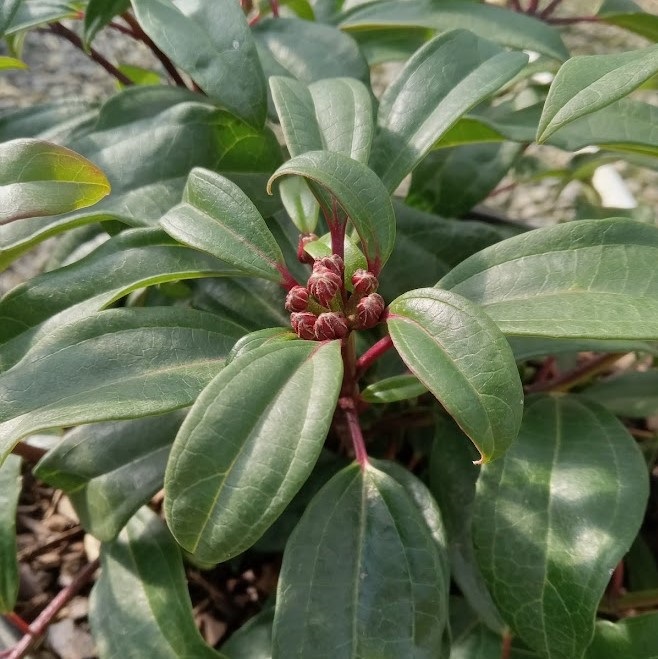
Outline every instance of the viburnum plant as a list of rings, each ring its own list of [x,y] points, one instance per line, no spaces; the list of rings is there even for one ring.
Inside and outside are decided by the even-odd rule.
[[[0,65],[19,67],[23,37],[33,28],[49,30],[83,49],[121,83],[122,89],[101,104],[65,100],[6,112],[0,118],[1,266],[60,233],[46,270],[12,290],[0,302],[0,610],[10,615],[17,601],[15,517],[22,468],[68,495],[85,530],[102,542],[99,574],[91,592],[90,620],[100,657],[237,657],[402,659],[546,657],[554,659],[646,658],[658,656],[658,570],[655,560],[655,507],[643,526],[658,441],[645,417],[657,414],[658,231],[653,218],[603,206],[592,180],[599,166],[620,159],[651,169],[658,163],[658,109],[646,101],[658,74],[658,45],[620,53],[571,57],[558,30],[571,23],[612,24],[657,41],[658,19],[628,0],[604,0],[588,15],[567,14],[573,3],[514,1],[508,7],[468,0],[238,2],[234,0],[8,0],[0,10],[0,26],[12,53]],[[218,649],[208,646],[195,626],[183,566],[204,570],[221,563],[238,573],[245,561],[266,561],[279,573],[275,597]],[[581,186],[574,220],[539,228],[498,218],[475,206],[500,190],[550,177]],[[113,63],[93,47],[99,30],[117,30],[147,45],[163,66],[159,73]],[[532,142],[573,154],[560,170],[524,153]],[[383,93],[372,93],[370,67],[394,60],[402,63]],[[50,606],[7,657],[22,657],[58,609]],[[59,605],[92,578],[98,565],[92,562],[58,600]],[[33,435],[63,435],[47,453],[35,446]],[[164,487],[162,511],[152,497]]]

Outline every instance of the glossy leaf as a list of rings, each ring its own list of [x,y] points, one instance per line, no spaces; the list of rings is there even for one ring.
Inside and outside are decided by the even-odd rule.
[[[110,193],[110,186],[106,177],[100,169],[78,154],[66,148],[46,142],[28,139],[20,139],[0,144],[0,225],[24,218],[62,213],[92,205]]]
[[[592,638],[597,607],[614,568],[630,546],[642,521],[648,494],[648,475],[644,460],[635,442],[619,421],[604,409],[584,399],[563,395],[552,397],[537,397],[528,402],[519,437],[501,461],[483,467],[477,486],[474,510],[473,534],[477,557],[494,599],[505,620],[527,645],[548,658],[581,657]]]
[[[11,1],[6,15],[12,16],[4,31],[5,36],[16,34],[26,30],[63,19],[76,17],[80,8],[80,2],[61,0],[23,0],[13,7]]]
[[[113,540],[132,516],[162,487],[166,462],[175,436],[185,415],[178,411],[169,414],[133,420],[80,426],[65,435],[64,439],[46,454],[34,469],[34,475],[41,480],[67,493],[85,529],[101,541]]]
[[[173,446],[165,477],[165,509],[169,525],[179,543],[199,560],[212,563],[224,561],[250,547],[278,517],[309,476],[318,457],[330,425],[342,380],[340,342],[287,341],[271,343],[247,352],[230,363],[199,397],[182,426]]]
[[[332,26],[298,19],[282,18],[262,20],[253,28],[253,32],[262,66],[267,76],[287,76],[308,84],[312,82],[329,78],[348,76],[365,82],[369,82],[369,71],[367,63],[354,40],[349,36]]]
[[[319,212],[319,206],[316,200],[304,179],[297,177],[293,177],[282,180],[279,185],[279,195],[288,215],[299,232],[304,234],[313,233],[317,227]]]
[[[5,0],[0,7],[0,36],[3,36],[7,27],[11,24],[14,16],[23,0]]]
[[[74,305],[104,293],[109,294],[102,304],[106,304],[142,287],[181,279],[214,276],[231,276],[241,272],[207,255],[180,245],[157,229],[137,229],[123,232],[103,244],[87,256],[67,266],[36,276],[15,288],[0,300],[0,342],[5,342]]]
[[[656,630],[658,623],[658,613],[651,612],[625,618],[616,623],[601,620],[597,624],[594,638],[585,655],[585,659],[617,659],[624,657],[635,659],[656,659],[658,655],[658,640],[656,636]]]
[[[658,370],[653,370],[641,372],[625,372],[605,380],[599,380],[585,390],[585,395],[605,407],[614,414],[625,417],[636,418],[650,417],[658,414]]]
[[[194,166],[205,167],[221,173],[241,186],[259,206],[265,195],[263,174],[269,175],[280,164],[281,154],[277,140],[269,129],[255,129],[234,116],[204,101],[203,97],[181,89],[162,85],[129,88],[109,99],[103,106],[93,131],[71,142],[69,146],[98,165],[108,176],[114,192],[96,209],[118,214],[134,224],[155,224],[166,211],[179,202],[189,172]]]
[[[268,328],[252,332],[241,337],[234,345],[227,358],[227,364],[248,352],[266,345],[276,342],[295,340],[298,338],[291,328],[279,327],[274,328]]]
[[[4,458],[18,440],[27,435],[44,429],[110,420],[127,419],[161,413],[190,405],[199,393],[223,366],[226,355],[235,341],[244,332],[237,326],[204,312],[171,308],[121,309],[104,311],[62,327],[34,345],[21,361],[0,376],[0,459]]]
[[[438,509],[424,486],[404,470],[391,469],[392,465],[376,461],[362,469],[355,464],[340,472],[316,495],[292,535],[286,548],[278,589],[274,626],[273,659],[297,656],[338,659],[364,657],[442,657],[443,637],[447,622],[447,600],[449,581],[445,556],[445,545]],[[406,480],[399,482],[400,470]]]
[[[584,220],[536,230],[503,241],[467,258],[436,285],[466,297],[482,307],[505,334],[536,337],[652,340],[658,338],[658,283],[650,276],[658,251],[658,228],[631,220],[615,218],[603,220]]]
[[[19,585],[19,579],[16,538],[16,518],[18,501],[21,490],[21,459],[16,456],[10,455],[0,467],[0,613],[8,613],[14,610],[17,598]]]
[[[369,164],[382,180],[391,193],[429,151],[433,145],[464,113],[499,89],[523,68],[527,61],[527,55],[507,52],[498,46],[463,30],[456,30],[435,38],[418,50],[382,96],[377,117],[377,129]]]
[[[503,239],[504,234],[494,226],[483,222],[466,220],[458,221],[445,219],[436,215],[427,213],[398,202],[393,202],[397,220],[395,247],[380,278],[380,292],[386,300],[390,300],[409,290],[431,285],[453,267],[472,254]],[[408,267],[413,262],[414,268]]]
[[[575,354],[579,352],[593,351],[600,352],[624,352],[639,351],[658,356],[658,345],[653,342],[646,342],[638,340],[623,341],[588,339],[556,339],[543,337],[523,336],[510,336],[508,339],[517,361],[524,361],[536,357],[555,355]]]
[[[539,143],[546,141],[549,136],[567,124],[581,117],[596,111],[627,95],[658,72],[658,45],[645,49],[614,54],[575,57],[569,60],[561,67],[551,85],[539,124],[536,138]]]
[[[435,435],[430,461],[430,488],[441,510],[447,536],[452,577],[459,587],[466,600],[482,622],[491,630],[500,633],[505,626],[493,602],[476,560],[472,540],[472,513],[476,482],[481,469],[473,464],[478,454],[454,421],[445,415],[437,415]]]
[[[362,163],[367,164],[374,132],[372,99],[369,92],[363,83],[352,78],[334,78],[313,83],[309,87],[325,149],[342,153]]]
[[[500,182],[514,164],[523,149],[520,145],[509,142],[499,144],[493,143],[466,145],[433,151],[415,168],[407,198],[407,203],[434,213],[450,217],[459,217],[485,199]]]
[[[340,22],[340,27],[351,32],[371,29],[420,27],[433,29],[442,32],[459,28],[466,29],[480,37],[492,40],[515,49],[535,51],[560,60],[566,59],[569,54],[556,30],[529,16],[482,3],[461,0],[409,0],[402,2],[395,0],[386,0],[382,2],[370,3],[347,14]]]
[[[182,243],[208,253],[236,267],[245,273],[281,283],[285,267],[281,251],[261,215],[251,201],[239,187],[224,177],[208,170],[197,168],[190,173],[183,195],[183,202],[170,210],[160,219],[160,224],[167,233]]]
[[[130,8],[130,0],[89,0],[85,8],[84,23],[84,40],[87,45],[90,45],[97,33],[108,25],[114,17],[126,11]]]
[[[222,0],[200,3],[194,0],[180,0],[175,4],[167,0],[131,0],[140,25],[162,51],[179,67],[190,75],[202,90],[252,126],[259,128],[264,125],[266,109],[266,89],[265,80],[252,35],[239,3],[232,0]]]
[[[645,12],[635,3],[630,0],[604,0],[601,5],[597,13],[601,20],[605,22],[631,31],[647,38],[653,41],[658,41],[658,16],[651,13]]]
[[[460,296],[427,287],[405,293],[390,304],[387,317],[387,324],[394,345],[407,366],[439,400],[477,447],[484,463],[502,455],[516,437],[521,420],[523,405],[523,392],[512,352],[503,335],[485,313]]]
[[[370,403],[390,403],[415,398],[427,392],[427,388],[413,375],[400,375],[390,377],[370,385],[363,390],[360,395],[363,400]]]
[[[293,78],[277,76],[271,76],[269,82],[272,96],[286,144],[292,158],[308,151],[322,150],[323,146],[322,137],[315,112],[315,108],[311,94],[307,85]]]
[[[127,659],[140,659],[148,655],[164,659],[222,659],[222,655],[207,646],[196,628],[180,551],[169,532],[156,514],[143,507],[131,520],[114,542],[103,545],[101,552],[101,574],[92,591],[90,599],[90,622],[101,659],[120,657]]]
[[[362,247],[368,261],[369,269],[377,274],[386,262],[393,248],[395,241],[395,217],[389,194],[377,176],[366,166],[342,154],[325,151],[313,151],[289,160],[276,171],[268,183],[268,192],[271,188],[272,182],[281,176],[294,175],[302,176],[309,181],[311,188],[326,212],[332,213],[331,199],[335,198],[350,219],[361,239]]]

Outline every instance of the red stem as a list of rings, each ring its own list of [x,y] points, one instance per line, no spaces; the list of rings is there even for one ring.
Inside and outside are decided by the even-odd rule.
[[[393,346],[390,336],[386,336],[375,343],[364,353],[359,358],[356,362],[356,378],[359,379],[372,365],[372,364]]]
[[[344,242],[347,223],[341,221],[339,217],[337,203],[334,197],[332,200],[332,212],[331,217],[327,219],[330,231],[332,248],[332,253],[344,258]]]
[[[354,450],[356,460],[362,469],[365,469],[368,464],[368,457],[366,448],[354,400],[351,398],[340,398],[339,404],[345,416],[347,422],[347,426]]]
[[[529,0],[528,5],[526,12],[528,14],[532,15],[536,14],[539,4],[539,0]]]
[[[12,649],[7,659],[22,659],[32,646],[45,632],[56,615],[77,593],[83,587],[90,581],[100,562],[96,559],[85,566],[68,586],[60,591],[39,615],[30,626],[28,631]]]
[[[269,5],[270,3],[271,10],[274,18],[278,18],[279,16],[279,0],[270,0]]]
[[[169,58],[164,54],[144,31],[136,19],[129,13],[129,12],[125,12],[122,15],[123,20],[129,25],[132,30],[134,38],[144,43],[153,53],[160,62],[177,86],[187,88],[186,84]]]
[[[512,643],[512,636],[510,632],[506,630],[503,634],[502,640],[501,651],[500,659],[509,659],[511,655]]]
[[[523,12],[523,10],[520,4],[519,0],[509,0],[508,5],[515,11],[519,12]]]
[[[566,25],[575,24],[581,22],[598,22],[600,19],[596,16],[577,16],[579,17],[561,18],[550,18],[546,19],[547,23],[555,25]]]
[[[539,14],[539,19],[546,19],[554,13],[556,9],[560,6],[563,0],[552,0]]]
[[[132,80],[120,71],[94,49],[90,48],[88,52],[90,58],[103,68],[120,82],[127,86],[133,85]],[[58,23],[54,23],[49,26],[50,31],[59,36],[67,40],[76,47],[85,52],[87,52],[80,37],[71,30]]]
[[[30,629],[29,624],[24,620],[20,616],[13,612],[7,613],[4,617],[23,634],[30,634]]]

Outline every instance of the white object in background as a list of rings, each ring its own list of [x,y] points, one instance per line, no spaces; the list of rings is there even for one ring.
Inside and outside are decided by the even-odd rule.
[[[592,177],[592,185],[601,198],[602,207],[625,208],[637,208],[637,201],[616,169],[610,164],[600,166],[596,169]]]

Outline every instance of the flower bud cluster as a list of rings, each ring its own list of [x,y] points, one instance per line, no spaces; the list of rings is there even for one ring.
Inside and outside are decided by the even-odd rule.
[[[378,282],[376,277],[372,272],[362,269],[355,270],[351,278],[353,293],[349,295],[344,286],[344,263],[340,256],[333,254],[313,261],[313,270],[305,287],[298,285],[291,288],[286,297],[285,307],[291,314],[291,325],[296,334],[302,339],[323,341],[345,338],[351,330],[368,329],[378,325],[385,307],[384,299],[376,293]],[[304,251],[301,237],[300,242],[300,254]]]

